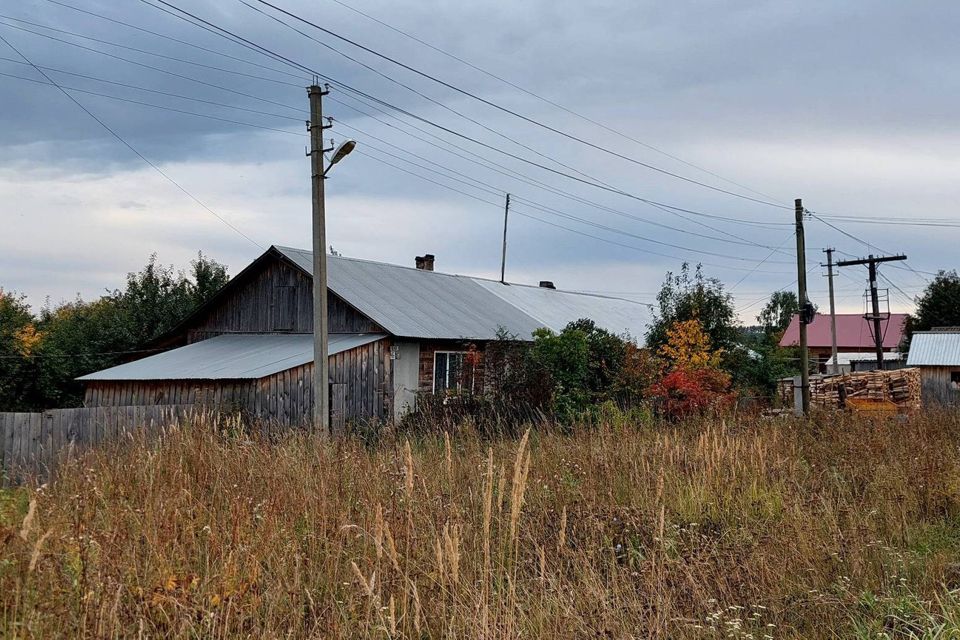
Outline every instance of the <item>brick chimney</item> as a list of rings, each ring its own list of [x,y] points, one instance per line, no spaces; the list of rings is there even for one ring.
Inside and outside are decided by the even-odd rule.
[[[550,289],[555,290],[556,288],[553,282],[551,281],[546,281],[544,280],[539,282],[539,287],[542,288]]]
[[[422,256],[416,256],[415,259],[416,268],[421,270],[432,271],[434,270],[435,256],[432,254],[426,254]]]

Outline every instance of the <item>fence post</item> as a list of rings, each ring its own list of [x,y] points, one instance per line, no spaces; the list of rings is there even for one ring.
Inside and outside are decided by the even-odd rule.
[[[803,406],[803,389],[801,376],[795,376],[793,379],[794,414],[796,416],[800,416],[804,415]]]

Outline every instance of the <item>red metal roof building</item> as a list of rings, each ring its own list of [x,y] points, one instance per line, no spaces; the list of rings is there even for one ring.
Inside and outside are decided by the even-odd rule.
[[[872,322],[868,322],[861,314],[836,314],[837,342],[838,352],[871,352],[874,348]],[[808,328],[808,346],[812,355],[829,357],[831,350],[831,323],[829,314],[818,314]],[[892,313],[881,325],[883,332],[883,351],[896,351],[902,341],[907,314]],[[782,347],[799,345],[799,317],[794,314],[779,344]]]

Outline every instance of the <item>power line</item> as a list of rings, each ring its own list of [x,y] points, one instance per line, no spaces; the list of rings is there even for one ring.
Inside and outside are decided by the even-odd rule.
[[[0,22],[1,25],[27,32],[45,38],[56,41],[78,48],[144,68],[220,90],[244,97],[279,106],[300,111],[300,110],[285,104],[250,94],[174,72],[158,67],[132,60],[128,58],[93,48],[87,46],[21,27]]]
[[[609,244],[626,248],[643,253],[664,257],[675,260],[688,261],[682,257],[658,252],[594,235],[541,218],[530,213],[514,209],[517,214],[560,229]],[[380,163],[392,167],[397,170],[492,206],[498,209],[502,208],[502,203],[491,201],[424,176],[408,169],[385,160],[367,152],[358,150],[355,152]],[[739,271],[746,271],[750,269],[705,262],[701,262],[700,264],[717,268]]]
[[[53,67],[37,65],[41,69],[53,72],[91,80],[160,95],[207,104],[220,107],[233,109],[261,115],[301,122],[301,118],[233,105],[164,91],[79,73]],[[25,62],[1,56],[0,60],[26,66],[32,66]],[[120,100],[125,100],[119,97],[93,93],[102,97],[108,97]],[[80,91],[84,90],[65,86],[65,88]],[[14,77],[22,79],[29,79],[11,75],[10,77]],[[158,105],[147,105],[162,108]]]
[[[699,181],[638,160],[577,136],[569,132],[563,131],[517,112],[413,67],[304,18],[281,8],[265,0],[257,1],[279,12],[393,64],[496,109],[551,132],[642,167],[709,189],[722,193],[772,207],[790,209],[787,206],[748,196]],[[156,0],[167,6],[176,7],[165,0]]]
[[[472,137],[439,124],[353,87],[252,41],[163,0],[156,0],[169,7],[173,7],[178,13],[156,5],[147,0],[139,0],[144,4],[174,16],[191,24],[197,26],[273,59],[282,61],[298,69],[306,71],[347,91],[372,101],[445,132],[521,162],[590,186],[626,197],[649,203],[656,202],[616,188],[588,180],[560,171],[478,140]],[[757,224],[754,221],[695,213],[693,215],[702,215],[744,224]],[[683,209],[662,203],[655,203],[676,210]]]
[[[284,26],[356,64],[372,72],[390,82],[447,111],[456,115],[481,128],[546,160],[553,162],[559,166],[593,180],[600,181],[569,165],[563,163],[479,121],[427,95],[415,88],[375,68],[318,39],[286,22],[260,9],[244,0],[238,1],[260,14]]]
[[[343,122],[338,120],[341,126],[359,133],[367,137],[380,141],[382,143],[437,167],[445,171],[455,174],[472,182],[477,183],[494,190],[495,195],[502,195],[509,190],[476,179],[466,174],[457,171],[391,143],[352,125]],[[741,245],[767,247],[754,242],[729,240],[715,236],[694,232],[649,220],[595,203],[580,200],[579,198],[574,197],[572,198],[598,208],[633,220],[651,225],[676,231],[690,235],[702,237],[717,241]],[[567,214],[561,213],[542,204],[535,201],[524,198],[514,194],[517,200],[525,202],[534,207],[553,212],[566,216]],[[700,253],[711,253],[692,249],[688,250]],[[540,187],[555,192],[556,191],[548,187]],[[394,156],[402,160],[404,159]],[[776,251],[778,247],[773,249]]]
[[[345,8],[369,19],[414,41],[463,64],[475,70],[556,108],[616,135],[683,164],[712,176],[718,179],[768,199],[776,200],[776,198],[724,177],[699,165],[692,163],[602,123],[578,112],[564,105],[536,93],[438,47],[339,0],[331,0]]]
[[[59,85],[49,82],[8,73],[0,72],[0,76],[26,81],[46,86],[52,86],[94,96],[173,112],[181,114],[194,116],[248,127],[298,136],[304,136],[305,134],[277,128],[271,127],[230,119],[208,114],[204,114],[172,107],[125,98],[65,85]]]
[[[261,68],[267,70],[297,78],[302,76],[287,71],[264,65],[216,50],[205,47],[164,34],[154,31],[120,20],[116,19],[85,9],[74,6],[58,0],[45,0],[48,2],[91,16],[174,42],[202,51]]]
[[[0,33],[0,41],[2,41],[29,64],[75,104],[120,142],[182,192],[216,218],[254,245],[262,249],[263,247],[209,207],[171,177],[134,147],[121,136],[87,108],[65,89],[58,84],[40,68],[35,65],[18,49]]]
[[[97,38],[45,25],[0,14],[0,18],[6,19],[63,34],[102,44],[178,62],[224,73],[228,73],[252,79],[276,83],[299,88],[299,84],[289,82],[210,65],[150,51]],[[8,24],[6,26],[23,30],[36,35],[45,35],[28,29]]]
[[[203,100],[156,90],[148,89],[134,85],[107,80],[85,75],[86,74],[75,74],[71,72],[63,70],[56,70],[61,72],[110,83],[137,89],[153,92],[189,100],[193,100],[230,108],[237,108],[264,114],[293,120],[294,118],[287,116],[283,116],[279,114],[270,114],[261,111],[248,109],[241,107],[235,107],[216,102]],[[67,87],[73,90],[114,99],[156,108],[163,108],[171,111],[202,117],[248,126],[258,126],[252,124],[218,117],[205,114],[199,114],[187,111],[139,101],[127,99],[116,96],[112,96],[96,92],[92,92],[82,89],[71,87]],[[687,233],[695,235],[706,235],[704,234],[699,234],[654,222],[643,220],[629,214],[610,209],[615,213],[636,219],[656,225],[676,230],[683,233]],[[257,127],[263,129],[276,131],[286,133],[293,133],[287,131],[270,127]],[[134,64],[140,64],[129,60],[120,56],[112,56],[127,62],[130,62]],[[202,82],[188,76],[182,76],[179,74],[175,74],[179,77],[183,77],[185,79],[200,82]],[[106,55],[112,55],[95,49],[91,49],[92,51]],[[276,103],[294,110],[297,108],[288,105],[284,105],[281,103]],[[153,54],[152,52],[137,49],[137,51],[142,53]],[[759,246],[764,246],[754,242],[746,242],[743,244],[751,244]],[[714,255],[723,256],[722,254],[711,252],[703,252],[705,253]],[[74,32],[64,31],[72,35],[77,35],[80,37],[86,37],[81,35],[73,33]],[[108,44],[114,44],[97,39],[93,39],[99,42],[104,42]],[[253,96],[250,94],[242,94],[250,97],[259,98],[258,96]],[[19,79],[26,80],[28,79],[17,76],[11,76]],[[32,33],[46,37],[45,34],[40,34],[30,31]],[[724,240],[710,236],[706,236],[713,239]],[[636,234],[629,234],[642,239],[644,239],[640,236],[636,236]],[[660,243],[663,244],[668,244],[668,246],[678,246],[667,243]],[[72,43],[66,42],[69,44],[73,44],[77,46],[83,46]],[[585,224],[594,224],[590,222],[585,221]],[[166,70],[160,69],[156,69],[160,71],[166,72]],[[658,204],[654,202],[654,206],[658,206]],[[7,25],[16,28],[14,25]],[[535,206],[536,206],[536,203],[531,203]],[[738,260],[743,258],[734,258]],[[164,57],[171,58],[168,56],[162,56]],[[565,194],[569,196],[573,194]],[[175,58],[170,59],[179,60]],[[565,215],[561,213],[560,215]]]

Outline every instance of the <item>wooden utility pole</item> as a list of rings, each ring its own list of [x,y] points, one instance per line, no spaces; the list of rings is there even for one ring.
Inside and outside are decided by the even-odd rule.
[[[312,429],[327,437],[331,436],[330,425],[328,378],[328,329],[327,296],[327,272],[325,222],[323,133],[330,125],[323,125],[322,106],[322,97],[329,92],[314,84],[307,89],[310,103],[310,121],[308,125],[310,136],[311,177],[312,187],[312,215],[314,351],[313,390],[313,412]]]
[[[505,283],[505,267],[507,243],[508,219],[510,204],[510,195],[508,192],[505,197],[504,224],[503,235],[501,269],[501,283]]]
[[[882,321],[883,317],[880,312],[877,279],[877,267],[878,263],[907,260],[907,255],[887,256],[877,257],[870,255],[865,259],[841,261],[837,263],[838,267],[861,265],[867,265],[869,274],[869,285],[871,300],[871,312],[864,315],[865,320],[872,321],[876,356],[876,365],[878,370],[884,370]]]
[[[822,250],[827,254],[827,262],[826,266],[828,271],[827,276],[828,280],[831,326],[831,351],[832,373],[839,374],[836,321],[834,287],[834,279],[832,255],[835,249],[830,248]]]
[[[799,318],[800,347],[801,355],[801,379],[802,413],[808,416],[810,408],[809,363],[807,333],[807,325],[812,319],[808,315],[809,304],[807,293],[804,228],[803,223],[804,210],[802,200],[798,198],[795,202],[796,243],[798,276],[798,300],[800,309]]]

